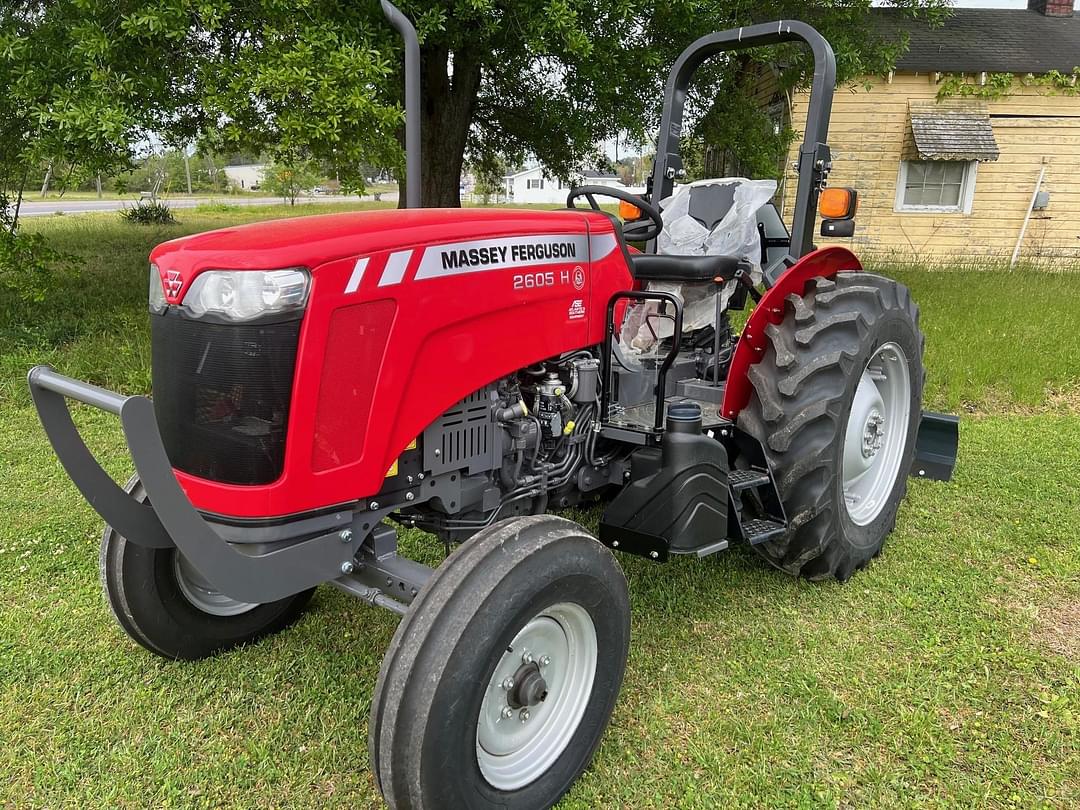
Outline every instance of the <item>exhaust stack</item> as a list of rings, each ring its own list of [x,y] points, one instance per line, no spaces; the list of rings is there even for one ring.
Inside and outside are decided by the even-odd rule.
[[[405,139],[406,165],[406,208],[422,208],[421,193],[420,158],[421,154],[420,131],[420,58],[418,38],[415,28],[405,15],[388,0],[380,0],[383,12],[390,24],[401,36],[405,45]]]

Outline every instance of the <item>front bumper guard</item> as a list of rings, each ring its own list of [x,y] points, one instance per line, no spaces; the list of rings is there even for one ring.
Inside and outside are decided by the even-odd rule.
[[[342,561],[350,559],[354,549],[345,545],[339,532],[283,543],[281,547],[259,553],[226,542],[191,504],[175,477],[157,425],[152,400],[143,396],[125,396],[57,373],[48,366],[36,366],[27,374],[34,405],[50,442],[66,472],[95,511],[130,543],[151,548],[176,547],[221,592],[240,601],[264,603],[280,599],[342,576]],[[137,501],[113,481],[86,446],[71,416],[67,399],[78,401],[119,416],[135,468],[147,495],[146,503]]]

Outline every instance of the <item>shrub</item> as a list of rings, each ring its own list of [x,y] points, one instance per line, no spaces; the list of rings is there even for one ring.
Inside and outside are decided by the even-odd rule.
[[[158,201],[144,202],[139,201],[131,207],[123,209],[120,213],[121,218],[129,223],[147,225],[159,225],[174,224],[176,220],[172,213],[171,208],[166,204]]]
[[[30,302],[42,302],[51,283],[59,274],[70,271],[74,265],[74,257],[50,246],[41,234],[29,234],[0,227],[0,286],[12,290],[20,299]]]

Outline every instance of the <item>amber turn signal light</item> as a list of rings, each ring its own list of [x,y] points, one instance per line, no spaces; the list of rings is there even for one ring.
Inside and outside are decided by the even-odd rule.
[[[642,212],[638,207],[628,202],[620,200],[618,213],[621,219],[628,222],[642,218]]]
[[[858,201],[857,192],[851,188],[836,187],[823,190],[819,197],[819,212],[824,219],[849,219],[855,216]]]

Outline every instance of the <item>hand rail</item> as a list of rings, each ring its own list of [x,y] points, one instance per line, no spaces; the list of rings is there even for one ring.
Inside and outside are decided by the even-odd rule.
[[[664,406],[666,398],[666,375],[678,355],[682,334],[683,312],[681,301],[674,295],[666,292],[642,290],[625,290],[614,293],[609,300],[606,313],[605,346],[602,379],[600,422],[607,423],[612,383],[611,378],[611,359],[615,329],[614,322],[614,310],[618,300],[629,299],[642,301],[655,300],[672,304],[675,311],[671,349],[665,357],[657,371],[655,421],[654,428],[657,432],[664,428]]]

